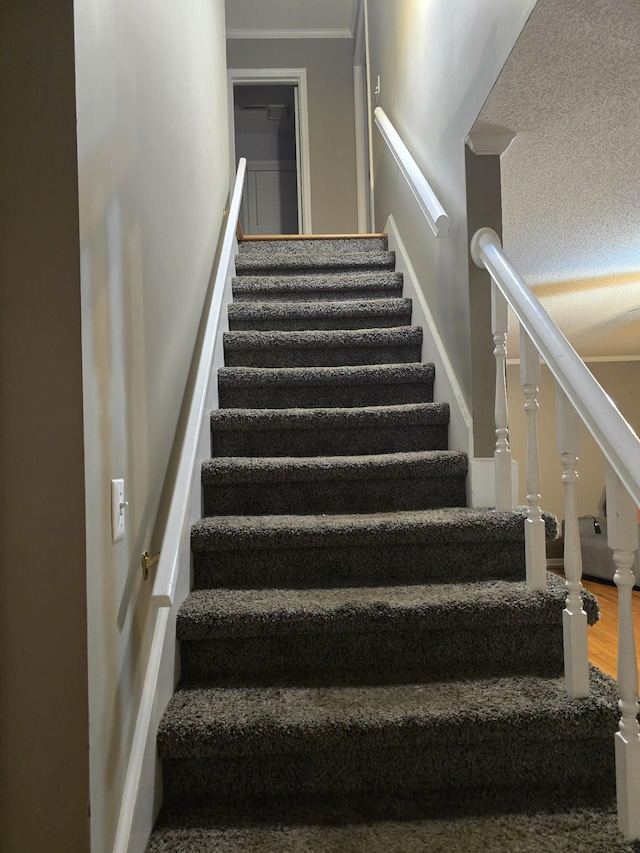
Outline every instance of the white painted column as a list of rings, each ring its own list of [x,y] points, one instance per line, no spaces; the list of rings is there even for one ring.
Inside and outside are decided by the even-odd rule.
[[[637,719],[639,709],[638,698],[638,672],[632,608],[632,588],[635,582],[633,570],[634,554],[638,547],[637,507],[611,467],[607,463],[606,480],[607,516],[609,545],[614,551],[613,557],[616,567],[614,578],[618,591],[618,679],[620,719],[615,739],[617,802],[619,828],[627,840],[640,839],[640,726]]]
[[[588,624],[587,617],[582,605],[582,561],[577,512],[576,487],[578,480],[577,466],[580,443],[580,422],[577,414],[562,390],[557,386],[557,441],[563,469],[562,479],[565,495],[564,569],[568,594],[563,616],[565,681],[568,694],[576,699],[589,696],[588,642],[587,637]]]
[[[547,586],[546,561],[546,541],[545,526],[541,511],[540,472],[537,431],[538,396],[541,374],[539,352],[525,331],[521,326],[520,340],[521,380],[525,400],[524,405],[527,421],[527,446],[526,467],[527,515],[525,527],[526,580],[528,590],[544,590]]]
[[[508,411],[506,373],[508,318],[508,307],[507,302],[493,282],[492,285],[492,331],[496,364],[495,411],[495,423],[496,445],[494,454],[495,470],[496,509],[503,511],[512,510],[511,457],[508,438]]]

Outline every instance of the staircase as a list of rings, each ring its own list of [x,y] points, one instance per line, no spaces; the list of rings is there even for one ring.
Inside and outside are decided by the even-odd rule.
[[[193,588],[176,619],[181,652],[181,682],[162,720],[157,744],[163,764],[164,807],[148,851],[222,851],[631,850],[618,836],[610,803],[614,785],[613,736],[617,723],[615,684],[593,669],[591,698],[571,701],[564,692],[562,638],[563,583],[552,575],[546,593],[525,590],[523,514],[466,507],[467,456],[447,447],[448,406],[433,401],[434,368],[421,362],[422,329],[411,326],[411,300],[402,297],[402,281],[383,237],[245,242],[241,244],[225,343],[225,366],[218,374],[220,409],[212,413],[212,457],[202,468],[204,516],[192,529]],[[597,620],[597,603],[584,595],[590,622]],[[555,535],[555,520],[546,518],[549,537]]]

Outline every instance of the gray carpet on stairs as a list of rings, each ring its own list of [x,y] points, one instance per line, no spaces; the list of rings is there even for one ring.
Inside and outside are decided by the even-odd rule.
[[[421,364],[422,331],[410,326],[410,301],[402,298],[402,282],[383,238],[252,241],[240,245],[225,344],[226,367],[218,373],[220,409],[211,415],[213,457],[202,467],[204,517],[192,527],[193,590],[177,614],[182,680],[161,721],[157,745],[163,764],[164,806],[147,853],[222,851],[380,853],[506,851],[640,851],[640,845],[625,845],[615,826],[613,742],[618,717],[616,683],[592,667],[589,699],[568,699],[563,679],[562,612],[567,594],[564,582],[551,574],[546,592],[530,592],[525,587],[524,507],[508,512],[466,507],[467,456],[447,448],[448,407],[433,401],[434,366]],[[591,625],[599,618],[596,599],[586,592],[582,599]],[[557,536],[556,518],[544,514],[547,538]]]

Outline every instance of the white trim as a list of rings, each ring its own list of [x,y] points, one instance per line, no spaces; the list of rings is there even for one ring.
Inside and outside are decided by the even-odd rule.
[[[516,136],[515,132],[508,128],[492,124],[478,120],[470,132],[465,142],[474,154],[479,155],[502,155],[507,149]]]
[[[354,81],[354,105],[355,127],[356,168],[357,218],[357,225],[359,233],[371,233],[373,229],[373,223],[369,204],[368,175],[367,171],[369,144],[369,119],[367,101],[367,60],[366,39],[363,0],[355,6],[356,15],[354,25],[355,40],[353,77]]]
[[[157,728],[162,710],[157,706],[166,704],[173,690],[173,678],[164,686],[166,694],[164,702],[157,702],[159,678],[166,640],[170,637],[169,624],[174,625],[176,620],[169,620],[170,609],[165,608],[157,612],[150,653],[126,773],[113,853],[127,853],[131,850],[144,850],[154,821],[153,780],[149,786],[143,784],[143,777],[149,776],[149,766],[155,769]],[[139,793],[145,793],[149,801],[144,810],[139,809]]]
[[[348,29],[266,29],[262,30],[248,29],[230,29],[226,31],[226,39],[247,39],[251,40],[270,39],[353,39],[353,33]]]
[[[235,173],[234,107],[233,88],[234,84],[263,84],[267,83],[297,85],[299,98],[300,128],[300,150],[299,155],[302,177],[302,195],[303,221],[299,229],[302,234],[313,234],[311,203],[311,177],[309,139],[309,122],[307,76],[306,68],[258,68],[256,69],[228,69],[229,147],[231,162],[231,174]]]
[[[371,72],[369,26],[368,9],[368,0],[362,0],[364,15],[365,64],[366,76],[366,102],[368,157],[368,231],[375,231],[376,223],[374,177],[373,129],[373,114],[371,94]]]

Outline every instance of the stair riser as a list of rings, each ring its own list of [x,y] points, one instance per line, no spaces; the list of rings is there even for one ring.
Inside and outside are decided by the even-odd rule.
[[[378,253],[372,258],[365,256],[349,255],[345,254],[334,258],[316,258],[300,255],[292,256],[285,260],[276,258],[269,260],[240,255],[236,256],[236,276],[271,276],[286,277],[313,274],[323,276],[337,274],[357,274],[368,273],[373,274],[383,271],[393,271],[395,266],[395,257],[390,253]]]
[[[489,579],[519,580],[525,577],[524,543],[513,542],[461,544],[439,543],[423,544],[379,543],[373,542],[345,547],[305,547],[194,551],[194,588],[203,589],[219,587],[232,589],[282,587],[300,588],[388,584],[442,582],[470,582]]]
[[[287,683],[352,684],[390,683],[412,679],[419,683],[461,677],[480,671],[486,676],[503,676],[527,673],[548,676],[562,675],[563,666],[561,614],[559,610],[557,624],[525,625],[517,631],[512,625],[506,632],[497,613],[495,630],[468,630],[464,627],[456,628],[454,643],[450,631],[429,631],[425,625],[415,625],[398,632],[390,632],[382,625],[364,623],[357,634],[332,634],[330,621],[324,634],[288,634],[280,636],[232,637],[198,641],[181,640],[181,677],[191,683],[199,681],[229,685]]]
[[[320,317],[270,318],[262,319],[235,317],[230,318],[229,327],[231,331],[269,331],[348,330],[382,328],[392,328],[411,324],[411,311],[402,313],[379,315],[370,315],[358,317]]]
[[[375,289],[344,289],[320,290],[316,289],[296,290],[285,288],[278,290],[271,288],[252,289],[250,290],[237,286],[233,291],[234,302],[321,302],[347,301],[382,300],[402,297],[403,284]]]
[[[433,381],[418,382],[375,384],[341,384],[317,386],[303,385],[272,385],[266,386],[252,385],[219,387],[219,405],[223,408],[302,408],[325,407],[349,407],[395,405],[411,403],[433,402]]]
[[[347,346],[329,347],[290,347],[238,348],[231,349],[225,347],[224,359],[226,367],[314,367],[319,366],[332,367],[377,364],[402,364],[419,362],[421,358],[421,346],[416,344],[407,345],[370,347]]]
[[[246,240],[240,241],[239,250],[243,256],[250,256],[253,251],[257,253],[269,251],[293,255],[315,253],[327,253],[334,254],[338,252],[349,253],[357,252],[388,251],[388,237],[319,237],[299,239],[275,239]]]
[[[163,758],[165,803],[183,806],[254,797],[289,797],[336,795],[379,795],[426,794],[431,792],[494,788],[503,790],[520,789],[526,791],[539,786],[547,788],[565,786],[570,790],[597,786],[604,796],[613,795],[615,784],[614,758],[610,738],[530,742],[506,737],[485,741],[482,730],[477,732],[477,742],[473,744],[457,743],[453,738],[436,745],[414,732],[406,731],[386,738],[379,733],[375,747],[344,732],[342,742],[334,747],[306,753],[250,757],[183,759]]]
[[[288,429],[256,431],[212,431],[212,446],[214,456],[277,457],[290,456],[294,457],[332,455],[338,452],[342,455],[362,455],[429,450],[446,450],[448,440],[448,425],[387,426],[379,428],[350,427],[331,429]]]
[[[296,481],[252,482],[237,484],[203,485],[204,516],[229,515],[271,515],[290,514],[303,515],[327,513],[357,513],[428,509],[441,507],[464,506],[466,502],[465,476],[410,478],[405,474],[397,479],[377,479],[363,480],[345,479]]]

